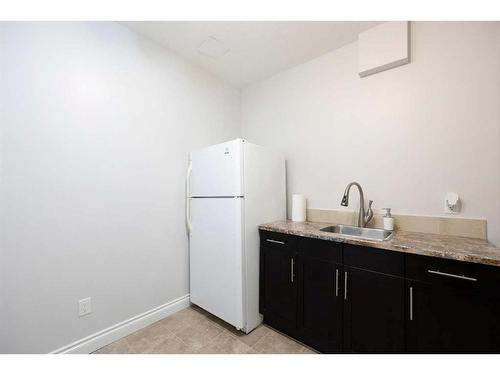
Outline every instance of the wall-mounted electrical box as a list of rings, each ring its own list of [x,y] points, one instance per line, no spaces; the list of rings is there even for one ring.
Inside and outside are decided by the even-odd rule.
[[[461,202],[460,198],[458,194],[454,192],[447,192],[445,196],[444,212],[448,214],[455,214],[460,213],[461,209]]]
[[[358,70],[360,77],[364,77],[373,74],[410,63],[410,21],[391,21],[379,25],[360,33],[358,37]]]

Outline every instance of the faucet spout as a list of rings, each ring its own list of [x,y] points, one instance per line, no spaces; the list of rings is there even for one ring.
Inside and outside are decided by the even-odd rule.
[[[373,216],[373,212],[371,208],[373,201],[369,200],[368,209],[365,213],[364,196],[362,188],[360,184],[356,182],[352,182],[347,185],[345,191],[341,201],[341,205],[346,207],[348,206],[350,189],[352,186],[356,186],[359,192],[360,200],[359,211],[358,215],[357,226],[365,228],[367,224],[371,220]]]

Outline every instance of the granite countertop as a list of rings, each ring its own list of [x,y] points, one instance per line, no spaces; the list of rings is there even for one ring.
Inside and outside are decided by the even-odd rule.
[[[277,221],[275,222],[259,225],[259,229],[299,236],[366,246],[388,250],[420,255],[438,257],[496,266],[500,266],[500,248],[496,247],[485,240],[473,238],[454,236],[423,233],[400,231],[395,231],[393,236],[390,240],[384,241],[379,241],[360,239],[344,235],[333,233],[320,231],[320,229],[335,224],[312,222]]]

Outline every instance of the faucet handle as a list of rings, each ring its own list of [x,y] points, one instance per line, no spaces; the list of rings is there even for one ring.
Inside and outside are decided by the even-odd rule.
[[[368,205],[368,210],[371,210],[372,205],[373,201],[374,200],[369,200]]]

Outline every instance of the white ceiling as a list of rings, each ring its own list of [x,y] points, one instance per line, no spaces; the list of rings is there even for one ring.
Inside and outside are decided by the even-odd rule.
[[[290,21],[282,22],[266,21],[170,21],[146,22],[121,22],[127,27],[150,38],[232,84],[239,87],[267,78],[277,73],[312,59],[356,40],[359,33],[380,23],[372,21]],[[211,52],[219,57],[209,57]]]

